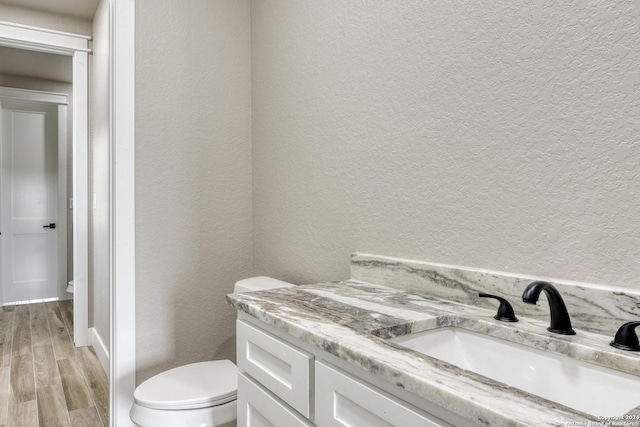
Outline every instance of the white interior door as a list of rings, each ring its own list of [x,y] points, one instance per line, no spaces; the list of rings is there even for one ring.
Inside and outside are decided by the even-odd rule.
[[[2,298],[3,303],[58,297],[61,285],[58,269],[58,229],[54,226],[58,221],[58,113],[57,106],[24,102],[2,101],[2,131],[0,213],[1,262]]]

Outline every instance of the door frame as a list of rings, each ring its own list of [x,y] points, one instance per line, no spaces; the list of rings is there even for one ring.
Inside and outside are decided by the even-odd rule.
[[[0,45],[16,48],[68,56],[72,56],[73,82],[73,126],[72,130],[73,172],[73,246],[74,314],[74,343],[78,346],[86,346],[89,342],[88,309],[88,70],[89,36],[68,33],[6,22],[0,22]]]
[[[32,103],[44,105],[57,106],[57,163],[58,167],[57,180],[58,193],[57,197],[58,237],[57,245],[58,261],[57,294],[60,299],[65,293],[67,274],[67,153],[67,114],[68,98],[67,94],[51,92],[0,87],[0,111],[4,101],[14,101]]]
[[[129,411],[133,402],[136,366],[135,347],[136,331],[135,322],[135,184],[135,92],[135,0],[107,0],[109,5],[109,96],[110,112],[109,135],[111,148],[110,171],[110,277],[110,396],[110,426],[115,427],[129,427],[133,425],[129,417]],[[88,196],[87,192],[88,86],[87,58],[88,52],[88,38],[72,34],[4,22],[0,22],[0,45],[65,55],[73,57],[74,113],[73,145],[74,155],[74,178],[78,173],[78,182],[74,183],[74,204],[82,209],[74,210],[74,216],[82,210],[85,216],[78,218],[80,223],[85,226],[85,233],[76,240],[74,231],[74,249],[84,251],[79,268],[83,269],[84,279],[88,278]],[[88,324],[84,324],[84,334],[88,336]],[[86,283],[83,298],[88,298]],[[79,224],[74,222],[74,230]]]
[[[111,331],[110,340],[110,421],[112,427],[134,426],[128,415],[134,401],[133,397],[136,381],[136,323],[135,296],[136,292],[135,245],[135,50],[135,0],[109,0],[109,61],[110,65],[109,82],[111,171],[110,184],[111,257],[110,310]]]

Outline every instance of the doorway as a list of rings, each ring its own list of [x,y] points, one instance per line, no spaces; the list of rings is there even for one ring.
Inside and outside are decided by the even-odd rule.
[[[2,272],[0,276],[1,305],[56,299],[67,299],[66,288],[67,279],[66,192],[66,95],[13,90],[13,95],[36,99],[48,99],[52,102],[38,102],[0,98],[0,234],[0,262]]]
[[[88,46],[90,37],[46,30],[0,21],[0,46],[26,51],[39,52],[70,57],[72,69],[72,141],[73,160],[72,165],[73,189],[69,197],[73,198],[72,220],[73,226],[73,273],[69,275],[74,281],[74,332],[73,341],[78,346],[89,345],[88,308],[88,178],[87,157],[88,135],[88,54],[90,50]],[[0,88],[0,98],[21,100],[29,102],[52,102],[46,94],[37,95],[37,91]],[[58,126],[66,129],[66,124]],[[45,99],[39,97],[44,95]]]
[[[128,415],[132,403],[135,386],[136,359],[135,348],[136,339],[135,314],[135,185],[135,126],[135,0],[108,0],[109,70],[109,133],[111,162],[109,170],[111,194],[109,202],[111,215],[110,282],[110,343],[109,347],[110,383],[110,422],[112,427],[132,425]],[[81,225],[87,230],[87,139],[87,54],[88,50],[87,41],[69,34],[0,22],[0,45],[71,56],[73,61],[74,85],[73,99],[74,131],[73,143],[74,159],[74,185],[74,230]],[[78,263],[74,263],[75,296],[74,303],[74,335],[79,331],[87,335],[88,325],[77,325],[88,320],[88,312],[78,313],[78,300],[87,300],[87,235],[74,234],[74,252],[81,252]],[[45,2],[56,5],[61,2]],[[73,339],[78,345],[78,336]]]

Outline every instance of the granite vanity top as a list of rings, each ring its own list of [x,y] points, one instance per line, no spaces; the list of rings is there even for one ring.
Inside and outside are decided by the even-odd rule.
[[[239,310],[288,334],[336,356],[418,396],[432,402],[481,425],[500,426],[590,425],[607,425],[605,421],[410,350],[388,341],[387,338],[445,326],[456,326],[553,352],[564,354],[574,358],[640,376],[640,354],[612,349],[608,344],[612,337],[580,330],[576,336],[559,336],[546,331],[548,321],[520,317],[519,323],[505,323],[494,320],[495,309],[488,309],[353,280],[343,282],[306,285],[268,291],[229,295],[228,300]],[[640,408],[635,408],[629,415],[640,415]]]

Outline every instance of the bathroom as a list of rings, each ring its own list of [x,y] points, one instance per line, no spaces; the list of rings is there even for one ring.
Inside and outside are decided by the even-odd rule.
[[[234,311],[223,298],[238,278],[263,274],[300,285],[349,278],[349,254],[355,251],[638,289],[640,244],[636,199],[640,186],[639,102],[640,96],[638,9],[630,2],[424,2],[300,2],[267,0],[178,6],[136,4],[136,301],[138,382],[172,366],[214,358],[234,358]]]
[[[422,2],[227,2],[173,6],[169,3],[136,4],[136,262],[137,381],[176,364],[232,355],[234,311],[223,299],[237,279],[251,275],[267,275],[298,284],[345,279],[349,274],[348,254],[358,251],[639,289],[637,258],[640,252],[636,197],[640,188],[640,141],[637,13],[632,3],[585,2],[578,4],[489,2],[476,5]]]
[[[137,384],[164,370],[191,362],[235,357],[235,309],[224,299],[238,279],[262,274],[297,284],[348,279],[350,253],[363,252],[639,290],[640,231],[636,198],[640,189],[640,136],[639,10],[633,1],[531,2],[330,1],[238,0],[176,2],[163,0],[135,3],[135,375]]]

